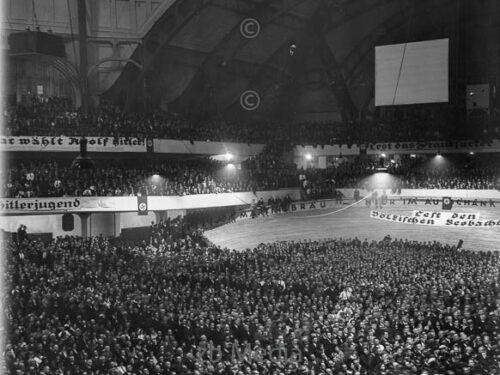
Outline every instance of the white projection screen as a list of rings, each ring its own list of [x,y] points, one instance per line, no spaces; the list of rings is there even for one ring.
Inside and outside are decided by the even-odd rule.
[[[375,106],[386,106],[425,103],[448,102],[449,98],[448,76],[449,44],[449,39],[433,40],[375,47]]]

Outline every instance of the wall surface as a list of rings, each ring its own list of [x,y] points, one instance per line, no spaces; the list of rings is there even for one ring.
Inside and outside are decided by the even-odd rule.
[[[121,222],[121,218],[119,213],[93,213],[89,218],[89,230],[88,232],[89,236],[94,236],[101,235],[108,237],[114,237],[119,235],[121,231],[120,222]]]
[[[472,190],[404,189],[400,194],[394,195],[386,190],[389,199],[394,199],[396,204],[405,204],[412,207],[419,201],[424,207],[431,206],[441,209],[443,201],[447,197],[451,198],[455,207],[500,207],[500,192],[495,190]],[[180,215],[184,216],[187,210],[174,209],[172,210],[158,210],[158,215],[153,211],[149,211],[147,215],[140,215],[136,212],[124,212],[118,213],[112,212],[96,213],[90,214],[88,221],[88,234],[93,236],[101,234],[108,236],[116,236],[120,234],[122,229],[148,226],[162,217],[174,218]],[[81,221],[78,215],[74,214],[74,231],[64,232],[62,228],[62,214],[52,214],[50,215],[34,215],[0,216],[0,229],[10,232],[15,232],[20,224],[25,224],[29,233],[53,233],[53,236],[76,235],[81,235]],[[295,201],[291,208],[291,212],[296,212],[324,209],[332,209],[337,206],[333,200],[323,200],[300,202],[300,190],[284,190],[282,191],[258,192],[258,198],[262,197],[266,200],[271,196],[281,196],[288,192]],[[354,195],[354,189],[339,189],[347,199],[349,204]],[[192,202],[202,202],[209,195],[200,195],[198,196],[190,196]],[[366,197],[370,195],[368,191],[360,190],[360,197]]]
[[[414,198],[423,199],[428,198],[441,199],[445,197],[449,197],[455,200],[461,199],[474,200],[474,199],[481,200],[489,200],[500,201],[500,191],[496,190],[477,190],[455,189],[402,189],[401,194],[394,194],[388,189],[383,190],[378,190],[378,196],[385,191],[386,195],[390,198],[397,199],[410,199]],[[354,189],[337,189],[343,193],[345,197],[350,198],[354,196]],[[372,194],[366,190],[360,189],[360,196],[363,197]]]
[[[20,225],[22,224],[26,225],[28,233],[53,233],[54,237],[67,235],[76,236],[81,236],[81,221],[78,215],[73,215],[74,219],[74,230],[68,232],[62,230],[62,214],[54,214],[43,216],[35,215],[13,216],[0,216],[0,228],[8,232],[16,232]]]
[[[130,58],[142,39],[164,12],[173,4],[176,0],[86,0],[87,18],[89,81],[92,96],[96,96],[109,88],[115,81],[121,73],[124,63],[117,60],[111,61],[110,58],[123,60]],[[78,66],[79,53],[77,0],[2,0],[5,4],[4,13],[0,12],[0,48],[8,49],[7,39],[9,34],[16,32],[24,31],[28,28],[33,31],[38,28],[43,32],[50,32],[62,36],[64,40],[68,65]],[[22,78],[17,82],[9,82],[9,94],[15,94],[19,97],[27,94],[29,90],[34,93],[37,84],[45,84],[42,68],[45,62],[32,57],[27,68],[39,71],[31,76],[31,80]],[[47,94],[56,94],[62,90],[46,86]],[[69,86],[65,85],[63,89],[67,92]],[[77,106],[79,98],[75,97]]]
[[[43,215],[58,213],[62,213],[129,212],[139,212],[139,203],[146,203],[145,207],[141,208],[142,211],[155,211],[178,210],[218,207],[237,206],[255,203],[260,198],[267,200],[270,196],[283,197],[288,194],[294,200],[298,200],[301,192],[297,189],[281,189],[272,191],[248,192],[192,195],[184,196],[161,196],[137,197],[133,196],[101,197],[64,197],[42,198],[0,198],[0,215],[36,214]]]
[[[128,212],[120,213],[120,231],[123,229],[141,227],[150,226],[152,222],[156,221],[155,213],[151,211],[146,215],[139,215],[135,212]]]
[[[20,209],[7,216],[0,216],[0,228],[9,232],[15,232],[20,224],[25,224],[29,233],[53,233],[53,236],[66,235],[82,235],[82,223],[78,214],[74,214],[75,230],[66,233],[62,229],[62,212],[71,212],[90,213],[87,222],[87,234],[93,236],[101,234],[108,236],[118,236],[122,229],[147,226],[163,217],[175,218],[180,215],[184,216],[187,209],[245,205],[255,202],[262,197],[266,202],[269,197],[283,197],[288,193],[294,201],[300,199],[300,193],[298,189],[283,189],[283,190],[260,192],[255,195],[251,193],[233,193],[194,195],[182,197],[148,197],[148,203],[149,209],[147,215],[138,215],[138,201],[136,197],[59,198],[59,202],[75,202],[75,198],[81,200],[78,207],[63,208],[57,209],[57,198],[39,198],[16,200],[18,204],[49,201],[56,203],[50,211],[34,210],[23,211],[29,213],[24,215],[14,214],[24,212]],[[7,199],[0,200],[1,214],[6,215],[5,206]],[[38,215],[32,215],[35,211]]]

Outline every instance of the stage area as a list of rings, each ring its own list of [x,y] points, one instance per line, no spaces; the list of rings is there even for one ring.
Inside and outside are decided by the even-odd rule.
[[[361,202],[352,206],[340,205],[327,209],[317,209],[308,211],[292,212],[251,219],[242,219],[206,232],[207,238],[215,244],[220,246],[238,250],[253,248],[259,244],[281,240],[292,240],[358,237],[362,240],[382,240],[387,234],[394,238],[404,238],[421,241],[438,241],[454,245],[462,238],[464,249],[479,251],[500,251],[500,227],[485,228],[463,227],[428,226],[391,222],[370,218],[370,210],[377,210],[374,206],[367,208],[365,202]],[[421,201],[417,203],[397,202],[393,205],[387,205],[377,211],[386,213],[411,216],[413,212],[417,210],[437,212],[449,212],[479,214],[481,219],[500,220],[500,203],[482,205],[455,206],[451,212],[442,210],[441,203],[433,205]]]

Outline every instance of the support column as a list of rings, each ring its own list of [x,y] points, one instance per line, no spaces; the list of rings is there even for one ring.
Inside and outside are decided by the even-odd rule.
[[[88,78],[87,74],[88,70],[88,62],[87,39],[87,27],[86,0],[77,0],[78,12],[78,19],[79,53],[79,65],[80,87],[82,99],[82,108],[85,115],[88,111],[89,103],[89,93]]]
[[[117,213],[114,213],[114,233],[115,237],[116,237],[120,236],[121,232],[121,215],[118,211]]]
[[[320,169],[326,169],[327,167],[327,157],[325,156],[318,156],[318,166],[316,166]]]
[[[79,218],[80,216],[81,224],[81,235],[83,238],[87,238],[89,234],[89,221],[90,213],[78,213]]]

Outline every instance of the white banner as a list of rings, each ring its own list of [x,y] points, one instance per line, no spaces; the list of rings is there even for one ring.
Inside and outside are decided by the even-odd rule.
[[[409,216],[397,214],[380,212],[371,210],[370,213],[370,218],[391,222],[418,225],[440,226],[463,227],[500,227],[500,219],[490,220],[478,220],[480,214],[474,213],[470,214],[462,213],[453,213],[414,211],[414,213],[421,213],[417,216]]]
[[[303,157],[306,153],[314,156],[343,155],[359,155],[361,151],[370,154],[378,154],[382,152],[398,154],[423,153],[436,152],[446,153],[481,152],[500,152],[500,140],[491,140],[489,141],[450,141],[377,143],[365,145],[327,145],[323,147],[297,146],[294,151],[295,157]],[[246,156],[258,154],[263,148],[263,144],[251,144],[212,142],[193,142],[178,140],[165,140],[155,139],[150,141],[150,152],[154,149],[154,153],[171,153],[224,154],[229,153]],[[0,151],[39,151],[62,152],[79,152],[80,137],[54,136],[0,136]],[[118,138],[110,137],[85,137],[88,141],[87,147],[89,152],[148,152],[146,139],[122,137]]]
[[[3,214],[29,214],[79,212],[102,212],[137,211],[137,197],[54,197],[52,198],[0,198],[0,212]]]
[[[337,206],[336,201],[334,200],[321,200],[317,201],[311,201],[295,202],[290,204],[290,212],[307,211],[318,209],[322,209],[333,208]]]
[[[442,153],[447,153],[482,152],[496,152],[500,151],[500,140],[478,141],[469,140],[467,141],[440,141],[418,142],[406,142],[372,143],[366,145],[366,154],[378,154],[382,152],[398,154],[426,153],[439,151]]]
[[[375,155],[380,155],[381,153],[392,154],[418,154],[435,153],[439,151],[443,154],[462,153],[468,152],[485,153],[500,152],[500,140],[495,140],[481,141],[468,140],[462,141],[440,141],[418,142],[411,141],[405,142],[388,142],[346,145],[346,144],[339,145],[309,146],[296,146],[294,150],[294,157],[297,159],[303,159],[306,154],[310,154],[314,158],[320,156],[350,156],[362,154]]]
[[[139,212],[137,196],[111,196],[109,197],[64,197],[42,198],[0,198],[0,214],[5,215],[28,214],[38,214],[92,212]],[[285,189],[253,193],[249,192],[214,194],[205,194],[181,196],[148,196],[145,202],[149,211],[181,210],[202,208],[236,206],[255,203],[262,197],[266,202],[271,197],[283,197],[288,194],[293,199],[298,199],[301,192],[297,189]]]
[[[383,196],[384,191],[387,195],[388,201],[404,201],[408,204],[440,205],[445,197],[450,197],[453,203],[453,207],[458,206],[472,206],[495,207],[494,202],[500,201],[500,191],[496,190],[478,190],[456,189],[402,189],[400,194],[393,193],[388,189],[376,189],[379,197]],[[348,188],[341,188],[337,190],[342,192],[345,197],[352,198],[356,189]],[[368,191],[363,189],[359,189],[360,196],[364,197],[372,194],[373,191]]]
[[[57,137],[45,136],[28,136],[24,137],[0,136],[0,151],[38,151],[57,152],[79,152],[80,148],[80,137],[71,137],[61,136]],[[87,152],[147,152],[146,139],[131,138],[119,137],[121,138],[107,137],[86,137],[87,141]]]
[[[426,218],[443,220],[447,220],[451,219],[454,220],[456,219],[477,220],[481,217],[479,213],[464,213],[446,212],[424,211],[412,211],[412,217],[417,218]]]

